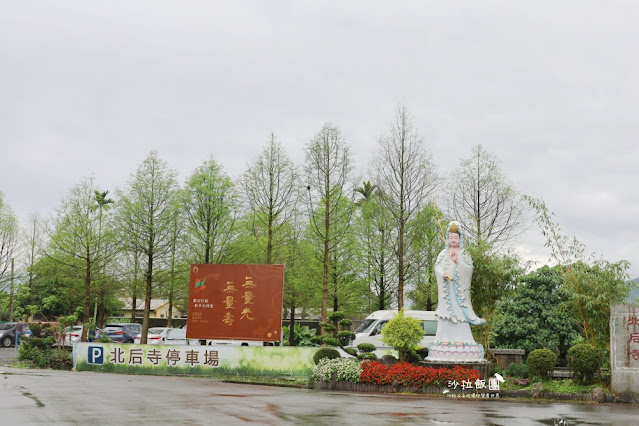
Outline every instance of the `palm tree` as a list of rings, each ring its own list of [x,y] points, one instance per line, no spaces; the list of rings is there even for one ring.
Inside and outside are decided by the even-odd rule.
[[[360,187],[355,188],[355,191],[361,194],[363,198],[362,198],[357,201],[357,205],[360,206],[366,202],[371,200],[376,193],[377,186],[369,181],[364,181]]]

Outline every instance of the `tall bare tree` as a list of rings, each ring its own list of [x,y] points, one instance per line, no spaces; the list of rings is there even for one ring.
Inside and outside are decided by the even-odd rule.
[[[22,238],[26,262],[24,266],[27,272],[27,276],[28,296],[26,300],[27,305],[32,305],[32,295],[34,288],[34,267],[41,253],[44,242],[44,225],[42,220],[38,214],[33,214],[28,217],[26,226],[22,230]]]
[[[173,320],[173,306],[177,299],[182,295],[179,289],[186,289],[181,283],[188,282],[188,276],[190,269],[188,262],[186,260],[187,255],[185,248],[180,245],[185,233],[181,224],[184,220],[184,214],[176,214],[171,225],[170,249],[168,257],[169,267],[165,274],[166,278],[163,281],[163,295],[168,299],[168,319],[167,326],[172,328]],[[178,210],[178,213],[183,213]]]
[[[321,321],[326,323],[329,292],[330,271],[332,252],[347,232],[350,221],[355,205],[352,201],[354,196],[354,181],[351,177],[352,167],[352,157],[339,129],[327,122],[306,147],[306,157],[305,170],[308,181],[308,207],[312,231],[321,241],[321,259],[323,270],[321,316]],[[344,208],[346,203],[349,208]]]
[[[119,221],[125,233],[131,237],[129,242],[133,247],[135,252],[142,252],[145,265],[145,304],[141,342],[146,344],[149,325],[149,319],[154,280],[159,270],[168,269],[166,259],[171,250],[172,223],[177,212],[177,204],[176,199],[178,192],[176,180],[176,173],[168,167],[167,163],[160,159],[156,151],[152,151],[128,181],[126,190],[120,195],[119,207],[120,211]]]
[[[10,312],[12,317],[13,309],[13,290],[12,286],[13,282],[13,260],[15,252],[17,248],[19,229],[18,221],[11,208],[4,200],[4,194],[0,191],[0,291],[4,291],[8,287],[10,287]],[[6,273],[11,268],[10,274]]]
[[[442,214],[432,200],[422,208],[408,225],[412,241],[409,248],[411,261],[417,266],[417,271],[412,275],[411,280],[415,288],[407,294],[412,301],[413,309],[421,309],[433,311],[437,302],[437,284],[434,271],[434,266],[438,253],[444,248],[445,242],[440,227]]]
[[[394,120],[387,132],[380,137],[378,150],[373,162],[376,174],[376,183],[382,194],[381,199],[383,204],[393,217],[397,237],[396,250],[398,281],[398,306],[400,310],[404,305],[404,288],[407,278],[416,267],[405,260],[410,237],[407,233],[407,225],[409,221],[422,207],[436,187],[436,176],[435,167],[422,139],[414,127],[408,108],[401,103],[396,110]]]
[[[0,286],[5,284],[5,275],[9,268],[17,246],[18,238],[18,222],[11,208],[4,200],[4,196],[2,192],[0,192]]]
[[[221,166],[211,158],[196,169],[188,180],[184,189],[182,199],[187,221],[187,241],[189,245],[192,259],[197,263],[220,263],[226,254],[234,233],[233,232],[238,209],[236,192],[232,181],[224,172]]]
[[[54,217],[50,231],[51,241],[47,256],[69,271],[68,274],[82,279],[84,283],[83,323],[88,323],[90,319],[91,287],[96,276],[103,266],[105,261],[105,252],[98,251],[99,243],[99,226],[98,213],[96,212],[94,195],[96,187],[93,177],[84,179],[70,190],[68,196],[64,198]],[[86,341],[86,327],[83,331],[82,341]]]
[[[525,230],[525,220],[528,210],[528,205],[522,195],[516,191],[506,176],[500,171],[498,158],[484,149],[480,144],[473,148],[472,153],[469,158],[462,160],[459,166],[452,175],[446,187],[446,197],[449,215],[462,223],[466,238],[476,242],[481,241],[490,245],[496,250],[506,245]]]
[[[261,237],[266,236],[265,259],[267,264],[273,263],[276,242],[284,243],[286,239],[285,232],[293,229],[290,225],[295,219],[295,212],[299,196],[299,188],[300,184],[297,171],[293,163],[286,155],[275,134],[271,133],[264,149],[254,164],[250,165],[243,177],[241,183],[251,211],[252,231],[259,243]]]
[[[375,297],[375,307],[380,310],[388,309],[392,305],[397,289],[395,264],[392,255],[392,250],[389,246],[391,241],[392,221],[388,211],[381,205],[380,194],[375,185],[367,181],[355,190],[363,196],[357,201],[360,210],[359,221],[361,230],[358,234],[363,250],[360,251],[361,261],[365,266],[366,274],[366,280],[369,286],[370,292]]]

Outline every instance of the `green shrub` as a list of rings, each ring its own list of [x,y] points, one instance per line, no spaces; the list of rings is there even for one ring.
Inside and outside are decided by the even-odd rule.
[[[336,349],[330,348],[321,348],[314,354],[313,358],[315,365],[319,364],[320,360],[324,359],[325,358],[330,359],[334,359],[341,358],[340,354],[339,353]]]
[[[345,317],[345,314],[341,312],[337,311],[339,312],[334,312],[328,315],[328,319],[332,322],[337,323]]]
[[[424,331],[420,321],[414,318],[404,315],[403,309],[381,329],[383,343],[384,342],[398,351],[400,361],[408,361],[413,353],[419,348],[419,343],[424,335]]]
[[[537,349],[530,353],[527,359],[526,366],[528,371],[531,375],[539,377],[546,381],[549,377],[553,370],[557,360],[557,355],[552,351],[548,349]]]
[[[32,336],[40,336],[42,331],[42,325],[38,323],[32,323],[34,324],[29,324],[29,328],[32,333]]]
[[[372,352],[365,352],[358,354],[357,357],[360,360],[377,360],[378,358],[376,354]]]
[[[529,376],[528,370],[525,364],[516,363],[512,362],[514,363],[509,364],[505,371],[506,375],[519,378],[528,378]]]
[[[325,345],[335,347],[340,346],[340,342],[339,339],[333,337],[325,336],[324,335],[323,342]]]
[[[55,333],[51,325],[52,324],[46,323],[42,326],[42,334],[47,337],[54,337]]]
[[[341,319],[338,323],[339,328],[342,330],[349,330],[352,325],[352,321],[349,319]]]
[[[24,361],[29,361],[39,368],[45,368],[49,366],[49,362],[53,352],[52,346],[54,342],[53,337],[46,337],[42,338],[39,334],[22,339],[18,350],[18,359]],[[42,327],[36,327],[39,332]]]
[[[567,355],[568,364],[573,374],[573,378],[578,384],[588,385],[593,383],[595,375],[598,374],[603,363],[603,351],[589,344],[577,344],[570,348]]]
[[[342,330],[344,331],[340,331],[337,333],[337,337],[339,340],[340,346],[347,346],[355,337],[355,333],[354,333],[350,331]]]
[[[314,336],[310,338],[310,340],[313,344],[318,345],[319,345],[323,344],[323,340],[324,340],[323,336]]]
[[[344,347],[343,350],[350,355],[356,357],[358,353],[358,351],[354,348]]]
[[[328,323],[322,323],[319,325],[321,325],[326,333],[332,333],[332,332],[337,330],[337,328],[334,324]]]
[[[73,366],[73,362],[71,353],[66,351],[60,350],[56,350],[58,351],[54,351],[49,359],[49,365],[52,369],[63,370],[71,370]]]
[[[407,354],[406,361],[412,364],[416,365],[424,359],[416,350],[412,350]]]
[[[26,361],[30,362],[37,367],[42,368],[46,368],[49,364],[49,357],[50,353],[43,351],[39,348],[28,343],[27,339],[23,340],[18,349],[18,359],[22,361]]]
[[[372,352],[376,350],[376,346],[370,343],[362,343],[357,346],[357,348],[361,353]]]

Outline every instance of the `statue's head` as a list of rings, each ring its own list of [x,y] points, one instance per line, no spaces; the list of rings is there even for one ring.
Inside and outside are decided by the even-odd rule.
[[[452,247],[454,248],[459,247],[463,247],[463,242],[462,238],[461,225],[456,221],[451,221],[448,225],[447,233],[446,238],[446,243],[447,247]]]

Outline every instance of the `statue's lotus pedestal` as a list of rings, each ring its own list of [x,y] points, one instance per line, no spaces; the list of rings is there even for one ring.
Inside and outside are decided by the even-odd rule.
[[[428,348],[428,356],[427,360],[432,361],[459,362],[476,361],[480,361],[484,359],[484,350],[483,345],[473,342],[457,343],[453,344],[449,343],[433,343]]]
[[[492,363],[484,359],[484,350],[483,345],[479,344],[474,342],[452,344],[448,343],[435,343],[430,345],[428,349],[428,357],[420,364],[432,368],[452,368],[459,365],[465,368],[470,368],[479,371],[482,380],[487,380],[492,374]]]
[[[488,380],[492,375],[492,363],[488,361],[484,360],[474,361],[432,361],[428,359],[420,362],[421,366],[433,368],[438,369],[445,368],[452,369],[456,366],[460,366],[464,368],[469,368],[475,370],[479,372],[482,380]]]

